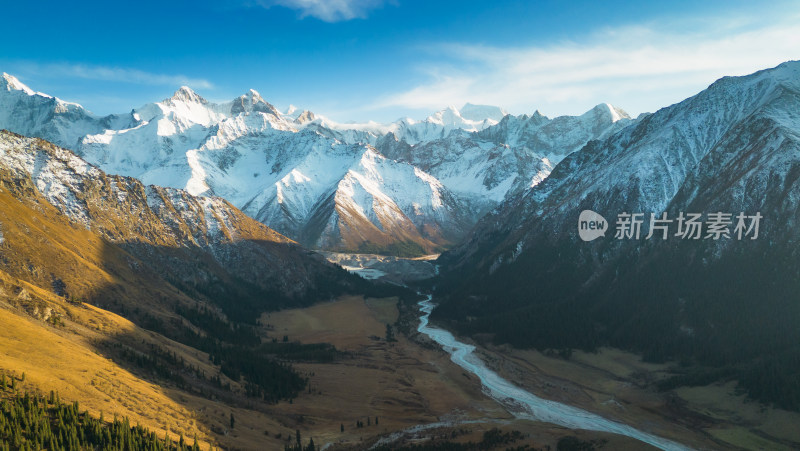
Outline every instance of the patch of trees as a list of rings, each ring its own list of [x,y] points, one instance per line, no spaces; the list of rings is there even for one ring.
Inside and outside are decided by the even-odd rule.
[[[221,372],[234,381],[242,381],[243,377],[246,394],[250,397],[258,398],[270,402],[277,402],[283,399],[291,399],[295,397],[305,388],[307,380],[298,374],[289,364],[278,361],[268,356],[256,352],[252,349],[231,347],[224,350],[224,355],[221,359]]]
[[[304,447],[302,444],[302,440],[300,431],[296,429],[295,440],[294,444],[291,444],[291,436],[284,448],[284,451],[315,451],[318,449],[314,443],[313,438],[309,438],[309,443]]]
[[[357,420],[356,423],[356,428],[363,428],[365,427],[365,423],[361,420]],[[371,417],[368,416],[367,419],[366,426],[372,426],[373,423]],[[374,420],[374,425],[378,426],[379,422],[379,418],[376,416]],[[341,427],[342,433],[344,429],[343,425],[342,424]]]
[[[210,351],[212,361],[221,365],[221,372],[233,380],[241,381],[243,377],[247,395],[270,402],[277,402],[283,399],[292,399],[307,386],[308,379],[301,377],[293,368],[289,362],[304,362],[327,363],[337,360],[342,354],[332,345],[326,343],[304,344],[293,342],[276,342],[264,343],[255,347],[240,347],[223,344]]]
[[[211,380],[206,377],[206,373],[196,366],[188,364],[183,358],[175,353],[167,351],[160,347],[150,343],[146,352],[140,352],[119,343],[113,343],[112,347],[117,348],[119,353],[123,360],[135,364],[137,367],[154,374],[161,378],[168,380],[176,384],[179,388],[184,389],[192,387],[192,384],[187,384],[185,376],[189,376],[199,380]]]
[[[373,281],[364,279],[359,276],[355,276],[362,280],[358,294],[362,294],[366,297],[377,298],[397,297],[400,301],[412,304],[420,300],[421,296],[414,291],[406,287],[381,281]]]
[[[174,306],[175,313],[189,321],[195,326],[206,332],[207,342],[209,341],[214,343],[223,342],[246,346],[257,346],[261,341],[260,336],[254,327],[248,323],[243,324],[235,321],[226,321],[221,316],[202,305],[197,308],[190,308],[179,305]],[[199,340],[205,337],[199,337],[195,334],[191,335],[187,339]],[[208,346],[212,343],[204,343],[197,346]]]
[[[602,448],[606,441],[586,441],[574,436],[561,437],[557,443],[557,451],[593,451],[599,448]]]
[[[172,451],[199,450],[196,440],[190,446],[182,435],[178,443],[172,442],[169,438],[159,439],[154,432],[138,425],[132,426],[127,418],[115,419],[111,422],[106,422],[101,418],[94,418],[85,411],[81,412],[78,402],[63,405],[52,391],[49,398],[28,393],[8,396],[0,402],[0,450],[36,450],[45,449],[53,451],[83,449],[108,450],[168,450]]]
[[[401,302],[397,302],[398,316],[397,320],[393,326],[393,329],[407,336],[410,336],[414,334],[419,323],[419,312],[417,304],[422,298],[419,296],[411,299],[401,299]]]
[[[147,313],[140,314],[140,323],[145,328],[159,333],[176,341],[208,353],[213,364],[220,366],[222,373],[236,381],[243,381],[248,396],[274,402],[284,399],[292,399],[305,388],[307,381],[294,371],[289,362],[308,362],[325,363],[334,361],[343,355],[331,345],[323,343],[315,344],[290,343],[287,336],[282,342],[263,343],[255,320],[264,310],[285,306],[286,302],[271,301],[254,303],[243,299],[230,299],[222,286],[212,284],[194,288],[205,297],[213,297],[226,317],[203,305],[193,308],[183,305],[177,305],[173,308],[177,316],[166,322]],[[139,366],[150,367],[161,376],[174,381],[181,386],[185,385],[183,374],[190,373],[194,378],[204,379],[206,375],[199,375],[191,368],[184,368],[164,359],[149,359],[137,355],[127,357]],[[367,296],[381,297],[396,296],[403,298],[416,298],[416,294],[407,288],[389,284],[375,283],[345,273],[348,280],[360,292]],[[329,281],[323,278],[312,293],[330,293],[342,287],[339,281]],[[256,290],[254,285],[244,283],[239,289]],[[219,379],[212,376],[210,381],[220,387]],[[185,322],[205,332],[199,334]]]
[[[294,370],[289,362],[332,362],[342,355],[334,346],[325,343],[305,344],[286,342],[276,342],[262,343],[255,326],[227,321],[206,308],[194,309],[179,305],[175,310],[182,318],[167,324],[153,316],[145,314],[142,323],[152,330],[184,344],[208,353],[212,363],[220,366],[220,372],[235,381],[242,382],[247,396],[274,403],[284,399],[293,399],[306,387],[307,381]],[[200,381],[207,381],[217,388],[228,389],[216,375],[206,375],[177,356],[151,347],[147,353],[128,350],[124,350],[119,354],[128,361],[144,369],[153,371],[158,376],[174,382],[181,388],[200,389],[195,385],[186,383],[187,376]],[[184,318],[207,333],[201,335],[184,323]]]
[[[230,283],[209,283],[197,284],[187,287],[185,291],[194,292],[194,298],[205,298],[211,300],[215,306],[219,307],[232,322],[247,324],[255,324],[255,320],[259,317],[262,312],[284,308],[308,305],[312,302],[304,297],[292,298],[285,295],[278,290],[262,287],[242,279],[234,277]]]

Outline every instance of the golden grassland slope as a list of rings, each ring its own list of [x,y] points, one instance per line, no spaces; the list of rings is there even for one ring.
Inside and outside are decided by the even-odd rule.
[[[153,430],[163,437],[168,429],[174,440],[181,434],[187,437],[197,436],[201,442],[208,442],[208,432],[198,422],[194,413],[184,405],[175,401],[166,389],[134,375],[95,350],[94,342],[108,338],[103,331],[133,333],[143,339],[152,340],[152,335],[138,329],[128,321],[112,313],[89,306],[80,307],[69,305],[51,294],[30,285],[16,283],[4,273],[0,273],[0,308],[0,367],[3,371],[20,376],[25,373],[24,388],[43,392],[56,391],[63,401],[77,401],[93,415],[98,416],[102,412],[109,421],[114,415],[127,416],[133,424],[140,424]],[[36,308],[62,312],[65,319],[56,326],[25,313],[34,303]]]
[[[209,363],[208,355],[138,327],[116,314],[88,305],[73,305],[46,291],[12,278],[0,271],[0,371],[25,378],[22,389],[46,393],[55,390],[63,401],[77,401],[96,418],[102,412],[108,421],[115,415],[129,418],[132,423],[148,427],[162,437],[168,432],[174,441],[182,434],[188,438],[197,437],[203,450],[211,446],[232,449],[281,449],[284,441],[276,437],[293,435],[292,419],[281,412],[280,406],[274,406],[274,413],[266,413],[263,407],[247,403],[243,397],[230,403],[198,396],[136,370],[131,371],[105,354],[105,344],[139,342],[155,345],[208,372],[218,372],[219,368]],[[55,325],[39,316],[40,311],[52,313],[60,312],[62,319]],[[241,392],[240,385],[222,375],[223,381]],[[230,430],[229,421],[231,413],[236,417],[236,427]],[[273,431],[269,436],[263,431]]]

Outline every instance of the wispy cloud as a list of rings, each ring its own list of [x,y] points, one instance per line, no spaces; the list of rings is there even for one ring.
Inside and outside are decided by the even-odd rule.
[[[765,25],[734,18],[716,22],[708,21],[701,27],[671,24],[636,26],[598,31],[579,41],[562,42],[556,45],[504,48],[462,44],[445,44],[434,47],[435,62],[420,66],[424,81],[407,90],[389,94],[375,104],[375,108],[395,107],[437,109],[450,104],[460,105],[465,102],[496,104],[517,112],[529,112],[537,108],[548,114],[577,114],[598,103],[611,102],[634,112],[651,111],[682,99],[702,89],[712,81],[724,75],[740,75],[776,65],[786,60],[800,58],[800,19],[785,17]]]
[[[176,86],[187,85],[196,89],[213,89],[213,84],[205,79],[188,77],[180,74],[162,74],[149,72],[136,69],[93,65],[63,63],[53,64],[45,64],[25,63],[23,65],[27,72],[51,76],[70,77],[83,79],[158,86]]]
[[[328,22],[332,22],[345,21],[358,18],[366,18],[369,11],[381,7],[387,0],[258,0],[257,3],[262,6],[267,7],[280,6],[298,10],[302,18],[310,16]]]

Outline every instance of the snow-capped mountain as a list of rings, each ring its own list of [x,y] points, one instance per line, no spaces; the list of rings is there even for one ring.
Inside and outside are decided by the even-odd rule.
[[[567,155],[593,139],[602,139],[630,124],[631,120],[625,112],[603,103],[581,116],[564,116],[550,119],[536,112],[533,116],[504,116],[499,123],[478,132],[469,132],[463,129],[455,129],[444,138],[425,141],[412,145],[390,132],[374,144],[376,148],[389,158],[410,163],[433,175],[456,194],[485,200],[487,205],[495,205],[507,197],[538,184],[548,176],[553,167]]]
[[[479,218],[504,199],[544,180],[556,162],[590,140],[601,138],[633,122],[624,112],[602,104],[582,116],[550,119],[540,115],[515,117],[496,107],[467,104],[460,110],[450,106],[419,122],[408,118],[389,124],[341,124],[293,107],[282,113],[253,90],[227,103],[211,103],[187,87],[181,87],[172,97],[134,109],[129,113],[98,118],[79,106],[33,91],[6,74],[0,96],[0,127],[23,134],[45,138],[68,148],[107,172],[135,177],[148,184],[185,189],[193,195],[215,195],[224,197],[253,217],[312,248],[422,254],[458,242]]]
[[[735,373],[753,396],[772,402],[784,402],[781,396],[757,390],[786,383],[798,369],[781,366],[767,385],[751,376],[766,364],[786,361],[789,346],[796,360],[800,317],[800,257],[798,253],[800,202],[800,62],[791,62],[747,76],[722,78],[697,95],[648,116],[602,141],[593,141],[563,159],[542,183],[509,199],[479,222],[467,241],[440,258],[441,270],[438,316],[466,333],[493,333],[498,341],[542,348],[580,347],[589,349],[608,344],[641,351],[651,359],[679,358]],[[607,222],[605,235],[586,243],[579,238],[579,216],[584,209],[599,213]],[[680,234],[681,215],[700,214],[700,235],[696,240]],[[639,236],[617,234],[626,214],[642,213]],[[666,236],[658,227],[650,238],[651,215],[670,221],[651,224],[668,228]],[[745,220],[741,237],[736,230],[740,213]],[[752,220],[759,216],[757,235]],[[714,235],[713,230],[726,230],[725,235]]]
[[[581,148],[591,139],[603,140],[630,123],[630,118],[626,112],[609,104],[600,104],[580,116],[563,116],[550,119],[536,111],[533,115],[509,116],[505,117],[495,126],[486,129],[477,134],[479,138],[516,148],[524,147],[539,155],[545,156],[552,162],[558,162],[566,155]]]
[[[232,298],[258,312],[292,303],[303,304],[329,293],[357,290],[363,282],[244,214],[225,200],[217,197],[194,197],[184,190],[145,185],[133,178],[107,174],[69,151],[42,140],[0,130],[0,191],[4,205],[0,212],[0,229],[5,229],[1,270],[40,286],[48,286],[55,278],[73,297],[99,299],[103,302],[115,302],[115,296],[131,300],[131,293],[118,292],[118,286],[132,283],[129,277],[142,277],[141,289],[164,293],[170,292],[210,301],[226,311]],[[69,251],[76,244],[87,240],[102,247]],[[152,302],[160,297],[145,298],[138,302]],[[106,269],[121,264],[124,270]]]
[[[761,206],[769,184],[763,178],[765,173],[780,172],[779,179],[791,182],[792,176],[785,171],[798,155],[790,151],[778,152],[777,148],[795,140],[800,123],[794,109],[786,105],[796,99],[794,90],[800,87],[800,63],[792,62],[745,77],[725,77],[714,83],[706,90],[678,104],[662,109],[602,141],[594,141],[564,158],[545,181],[522,196],[506,203],[483,221],[474,238],[498,226],[520,231],[530,239],[538,232],[519,223],[523,222],[545,226],[553,239],[566,237],[575,240],[574,220],[582,209],[591,209],[612,218],[624,211],[661,213],[680,199],[682,208],[703,195],[697,184],[702,180],[706,190],[718,185],[741,151],[734,146],[758,146],[759,158],[748,154],[746,168],[739,160],[737,177],[714,189],[715,194],[724,193],[734,201],[731,208],[748,210]],[[511,233],[507,238],[508,251],[496,260],[508,261],[520,243],[523,250],[534,242]],[[723,202],[717,195],[713,202]]]
[[[68,102],[39,92],[35,92],[11,75],[4,73],[0,77],[0,123],[0,127],[28,136],[42,137],[67,148],[78,148],[81,139],[88,134],[98,133],[107,128],[127,128],[131,123],[124,118],[114,115],[101,119],[96,117],[77,104]]]
[[[337,123],[321,117],[309,126],[323,133],[347,142],[361,142],[373,145],[383,136],[390,134],[407,143],[412,144],[445,138],[454,130],[461,130],[469,132],[477,132],[493,126],[500,122],[507,113],[499,107],[482,105],[475,105],[467,103],[460,110],[453,106],[443,109],[420,121],[409,118],[403,118],[391,123],[383,124],[374,122],[360,123]],[[298,110],[293,106],[288,112],[294,117],[298,117]]]

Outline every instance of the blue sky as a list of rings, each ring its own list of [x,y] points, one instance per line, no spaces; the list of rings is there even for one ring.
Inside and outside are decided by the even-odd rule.
[[[0,49],[0,71],[11,73],[34,89],[80,103],[96,113],[125,112],[144,103],[166,98],[185,83],[210,100],[225,101],[253,88],[279,108],[294,104],[340,121],[393,120],[404,115],[419,118],[448,105],[460,106],[466,102],[498,105],[515,114],[539,111],[548,115],[579,114],[604,101],[635,114],[658,109],[696,93],[721,76],[745,74],[800,57],[800,1],[773,2],[768,8],[751,1],[680,1],[661,2],[535,1],[275,0],[93,2],[0,2],[4,18],[4,42]]]

